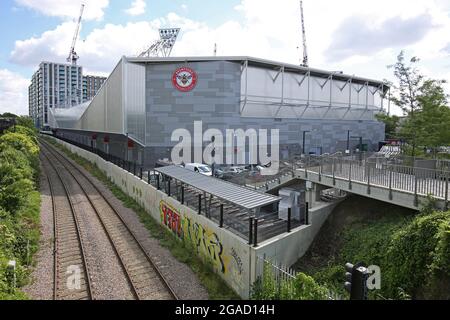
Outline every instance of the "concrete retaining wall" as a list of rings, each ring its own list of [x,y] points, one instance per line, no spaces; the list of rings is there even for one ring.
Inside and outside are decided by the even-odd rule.
[[[268,240],[260,244],[257,248],[253,248],[252,253],[252,261],[256,261],[256,256],[265,257],[269,260],[287,266],[291,266],[306,253],[312,243],[317,235],[320,229],[338,203],[330,203],[318,202],[309,212],[310,225],[304,225],[292,230],[290,233],[286,233]],[[255,265],[255,269],[252,269],[252,279],[255,279],[257,271]]]

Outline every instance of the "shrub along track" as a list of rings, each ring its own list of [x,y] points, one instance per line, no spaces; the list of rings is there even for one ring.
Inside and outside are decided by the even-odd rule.
[[[133,292],[133,296],[137,299],[177,299],[176,295],[135,236],[122,219],[115,209],[97,188],[90,178],[74,165],[62,154],[44,141],[40,140],[43,152],[47,157],[64,168],[67,172],[79,186],[102,225],[119,260]]]

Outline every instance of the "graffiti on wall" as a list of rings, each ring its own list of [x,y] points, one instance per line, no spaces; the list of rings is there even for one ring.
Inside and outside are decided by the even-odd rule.
[[[219,236],[214,232],[194,221],[185,215],[182,216],[179,212],[163,200],[160,200],[160,208],[161,222],[179,238],[184,241],[188,240],[192,242],[198,253],[206,255],[208,259],[210,259],[221,272],[225,274],[227,271],[228,258],[225,254],[223,245],[219,238]]]
[[[243,268],[243,264],[241,259],[237,253],[234,247],[233,249],[232,247],[231,251],[231,255],[233,258],[236,264],[239,274],[242,274]]]
[[[180,215],[175,209],[165,202],[161,200],[160,205],[161,222],[174,233],[180,238],[184,238],[183,237],[181,226],[181,220]]]

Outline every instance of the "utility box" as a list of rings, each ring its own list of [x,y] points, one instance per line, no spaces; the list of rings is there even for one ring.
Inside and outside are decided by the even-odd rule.
[[[301,221],[303,217],[304,213],[301,209],[303,206],[305,195],[305,191],[300,189],[300,191],[289,188],[283,188],[279,190],[279,195],[282,199],[279,204],[279,209],[278,218],[284,220],[288,221],[288,208],[291,208],[291,219]]]

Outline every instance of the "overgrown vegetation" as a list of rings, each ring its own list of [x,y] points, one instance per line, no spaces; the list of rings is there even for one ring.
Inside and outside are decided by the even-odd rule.
[[[135,201],[109,180],[105,174],[94,164],[72,153],[67,149],[50,139],[45,139],[64,152],[71,158],[83,167],[110,189],[113,194],[122,202],[124,206],[131,209],[137,214],[141,221],[149,231],[152,237],[158,239],[161,246],[166,247],[177,260],[188,265],[192,269],[208,292],[209,298],[216,300],[235,300],[240,298],[214,271],[211,266],[203,262],[196,254],[194,248],[187,243],[180,241],[173,236],[173,234],[163,227]]]
[[[7,272],[8,261],[16,260],[16,284],[19,288],[27,283],[33,254],[37,251],[39,236],[40,195],[38,191],[39,165],[39,148],[36,137],[36,133],[29,121],[23,117],[19,117],[19,123],[27,126],[17,125],[0,135],[0,300],[9,299],[26,299],[25,294],[11,286]]]
[[[332,232],[327,232],[323,239],[327,238],[337,247],[336,252],[326,257],[318,264],[311,263],[306,265],[300,261],[299,268],[310,274],[319,283],[342,295],[348,296],[343,287],[345,271],[344,266],[346,262],[356,263],[361,262],[367,265],[378,265],[381,269],[381,290],[370,291],[370,299],[403,299],[407,298],[418,299],[450,299],[450,211],[445,212],[433,211],[428,205],[419,215],[406,215],[388,211],[381,215],[375,214],[373,219],[367,218],[357,219],[358,211],[351,216],[342,230],[335,230],[336,234]],[[308,259],[314,261],[321,254],[316,250],[321,246],[317,246],[309,255]]]
[[[263,269],[263,275],[256,280],[253,286],[252,291],[251,298],[257,300],[327,300],[329,296],[329,292],[327,288],[318,284],[313,278],[303,273],[298,273],[294,279],[284,278],[277,278],[273,267],[269,264],[265,262]]]

